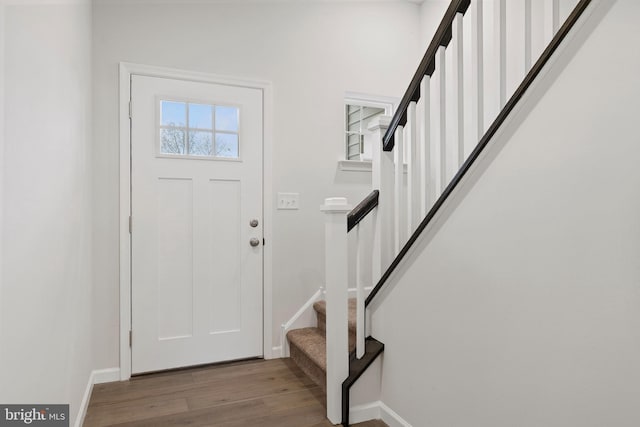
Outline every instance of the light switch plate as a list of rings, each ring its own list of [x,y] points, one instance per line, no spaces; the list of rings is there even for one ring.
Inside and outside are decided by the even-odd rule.
[[[295,210],[299,209],[299,193],[282,193],[278,192],[277,195],[277,209],[282,210]]]

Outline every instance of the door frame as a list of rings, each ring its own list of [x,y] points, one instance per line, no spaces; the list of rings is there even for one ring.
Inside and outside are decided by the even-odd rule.
[[[120,147],[119,232],[120,266],[119,270],[120,310],[119,342],[120,346],[120,380],[128,380],[131,376],[131,364],[132,350],[129,340],[132,322],[131,279],[131,235],[129,231],[129,219],[131,212],[131,129],[130,116],[131,76],[136,75],[242,87],[262,90],[263,97],[263,175],[262,179],[263,201],[263,230],[265,242],[263,249],[263,358],[268,359],[279,357],[272,347],[272,267],[273,253],[272,249],[273,211],[273,180],[272,157],[273,102],[272,83],[264,81],[248,80],[199,72],[122,62],[119,65],[119,141]]]

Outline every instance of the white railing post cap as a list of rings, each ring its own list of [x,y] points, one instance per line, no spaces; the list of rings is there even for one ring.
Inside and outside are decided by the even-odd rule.
[[[320,206],[320,210],[324,212],[348,212],[353,208],[347,203],[347,198],[343,197],[332,197],[330,198],[325,198],[325,204]]]
[[[384,130],[389,128],[392,117],[384,115],[380,115],[372,119],[368,124],[367,128],[369,131]]]

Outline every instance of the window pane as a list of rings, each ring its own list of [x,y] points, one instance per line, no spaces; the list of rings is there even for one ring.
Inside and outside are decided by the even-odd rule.
[[[216,116],[216,130],[230,131],[234,132],[238,132],[239,114],[239,109],[235,107],[215,106]]]
[[[361,132],[360,124],[361,118],[361,107],[357,105],[347,105],[347,109],[346,130],[348,131]]]
[[[349,149],[347,159],[349,160],[356,159],[360,159],[360,151],[359,146],[355,145],[357,146],[350,146]]]
[[[378,116],[384,114],[385,110],[381,108],[379,108],[365,107],[364,111],[363,112],[362,129],[364,130],[368,129],[369,122]]]
[[[238,158],[238,134],[226,134],[216,133],[215,142],[215,156],[221,157]]]
[[[186,104],[181,102],[166,101],[162,100],[161,103],[161,124],[165,126],[173,126],[186,127]]]
[[[212,112],[213,114],[212,105],[196,104],[189,104],[189,128],[214,129],[212,124],[213,120]]]
[[[185,154],[185,130],[180,128],[164,128],[160,130],[161,148],[161,153],[166,154]]]
[[[193,131],[189,130],[189,154],[199,156],[212,156],[212,149],[213,133],[204,131]]]

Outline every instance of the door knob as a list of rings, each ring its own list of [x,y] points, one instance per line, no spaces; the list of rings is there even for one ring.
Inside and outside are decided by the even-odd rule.
[[[259,221],[256,219],[252,219],[250,222],[250,226],[254,228],[258,226],[259,225]]]
[[[250,243],[251,246],[254,247],[258,246],[260,244],[260,240],[259,239],[254,237],[255,238],[251,238],[249,243]]]

